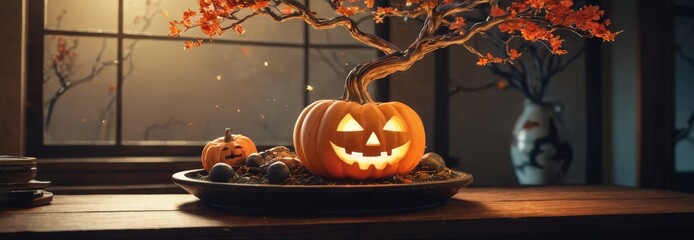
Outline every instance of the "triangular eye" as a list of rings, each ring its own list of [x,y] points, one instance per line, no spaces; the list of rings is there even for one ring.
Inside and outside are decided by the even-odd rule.
[[[383,130],[390,131],[399,132],[403,132],[405,128],[404,129],[404,125],[401,119],[397,116],[393,116],[385,125],[383,129]]]
[[[346,132],[351,132],[362,131],[364,130],[360,124],[348,113],[341,121],[337,127],[337,131]]]

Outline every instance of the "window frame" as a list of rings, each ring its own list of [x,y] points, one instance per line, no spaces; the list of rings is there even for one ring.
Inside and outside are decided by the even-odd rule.
[[[57,30],[45,29],[45,1],[27,1],[27,47],[26,72],[27,79],[26,88],[27,96],[26,103],[26,143],[27,155],[46,158],[113,156],[193,156],[199,155],[203,145],[124,145],[122,137],[122,110],[123,96],[122,92],[123,78],[123,64],[116,64],[117,79],[116,86],[116,104],[115,145],[50,145],[44,143],[43,71],[44,61],[45,35],[81,36],[115,38],[117,42],[117,60],[122,63],[123,53],[123,41],[127,39],[143,39],[165,41],[198,40],[192,37],[171,38],[167,36],[160,36],[141,34],[127,34],[123,32],[124,12],[124,0],[113,0],[118,2],[118,28],[116,33],[106,33],[65,30]],[[310,42],[308,24],[303,24],[303,43],[278,43],[245,41],[217,39],[216,43],[256,46],[299,48],[303,49],[303,84],[308,86],[310,72],[309,53],[310,49],[364,49],[378,51],[362,44],[319,44]],[[388,88],[388,78],[375,83],[378,100],[387,101],[389,93]],[[389,22],[375,24],[375,34],[389,41]],[[303,108],[309,104],[309,95],[307,91],[303,91]],[[259,145],[258,149],[266,149],[272,146]],[[379,51],[378,56],[383,56]]]

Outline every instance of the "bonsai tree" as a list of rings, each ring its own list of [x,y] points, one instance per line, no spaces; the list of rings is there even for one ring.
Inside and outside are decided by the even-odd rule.
[[[170,36],[178,36],[190,28],[199,28],[210,40],[230,29],[242,35],[245,31],[243,23],[251,18],[265,16],[280,22],[294,20],[303,21],[316,29],[344,28],[354,39],[383,53],[381,57],[355,66],[346,76],[343,94],[339,100],[320,100],[308,106],[300,115],[294,128],[294,146],[303,164],[316,175],[333,178],[366,179],[408,174],[421,159],[425,146],[423,125],[417,114],[407,106],[399,102],[375,103],[367,90],[368,84],[398,71],[405,71],[427,54],[439,49],[454,45],[461,45],[471,53],[479,57],[477,64],[511,63],[523,53],[509,44],[512,39],[518,38],[533,42],[543,42],[552,53],[561,55],[568,52],[562,48],[563,39],[554,31],[565,30],[587,37],[596,37],[612,42],[617,34],[606,29],[610,21],[602,18],[604,12],[597,6],[586,6],[574,10],[572,0],[534,0],[512,1],[482,0],[407,0],[382,2],[378,7],[375,0],[333,0],[328,2],[336,16],[327,17],[310,9],[302,1],[292,0],[198,0],[198,11],[190,10],[184,12],[181,20],[170,22]],[[418,35],[410,45],[403,49],[376,35],[362,31],[351,17],[360,13],[370,14],[377,24],[390,17],[423,19],[423,26]],[[506,56],[496,56],[490,53],[484,53],[468,43],[470,39],[493,29],[509,34],[511,38],[505,43]],[[185,41],[185,48],[198,47],[205,41],[201,38],[196,41]],[[487,17],[477,21],[466,19],[466,15],[485,13]]]

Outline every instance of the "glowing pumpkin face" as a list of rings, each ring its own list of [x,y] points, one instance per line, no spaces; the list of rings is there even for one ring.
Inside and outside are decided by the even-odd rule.
[[[342,161],[350,165],[357,164],[361,170],[367,170],[371,165],[378,169],[384,169],[386,165],[395,163],[402,159],[409,148],[411,142],[402,119],[396,115],[392,116],[384,125],[379,126],[381,122],[377,121],[368,121],[368,119],[363,119],[366,131],[352,115],[348,113],[339,123],[334,137],[330,142],[333,150]]]
[[[358,104],[359,103],[336,100],[321,100],[310,105],[303,111],[296,123],[294,135],[294,142],[297,154],[307,168],[317,175],[332,178],[342,179],[346,178],[350,179],[385,178],[395,175],[406,175],[417,165],[424,151],[425,139],[423,125],[417,114],[410,107],[398,102]]]

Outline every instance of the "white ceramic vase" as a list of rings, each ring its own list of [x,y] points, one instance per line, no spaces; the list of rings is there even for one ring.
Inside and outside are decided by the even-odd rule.
[[[534,103],[526,99],[523,111],[517,120],[513,132],[510,153],[517,178],[520,184],[525,185],[539,185],[560,184],[564,182],[567,173],[572,160],[573,154],[571,146],[567,140],[567,133],[560,115],[562,108],[561,104],[544,103],[540,104]]]

